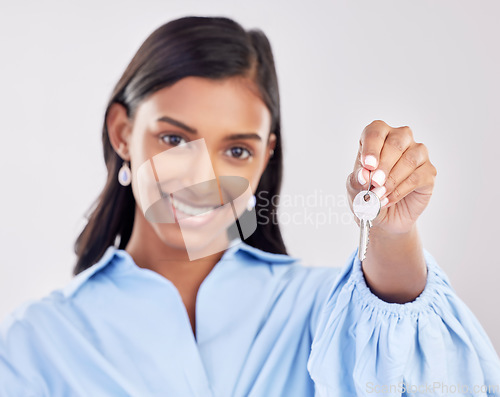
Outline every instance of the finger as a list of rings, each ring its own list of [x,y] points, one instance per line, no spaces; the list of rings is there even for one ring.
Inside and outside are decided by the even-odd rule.
[[[371,172],[365,168],[360,168],[356,171],[355,171],[348,175],[346,182],[346,188],[349,196],[352,201],[359,192],[368,188],[367,184],[368,182],[358,180]],[[378,188],[372,190],[375,194],[380,195],[377,191]],[[360,176],[362,172],[363,176]]]
[[[356,184],[356,182],[360,185],[355,187],[360,190],[365,187],[365,186],[369,179],[369,171],[365,168],[363,166],[361,160],[361,141],[359,141],[359,145],[357,154],[356,158],[354,162],[353,170],[353,174],[356,178],[356,180],[352,183]],[[350,174],[349,177],[351,176]]]
[[[352,199],[359,191],[363,190],[363,185],[359,180],[359,172],[364,170],[362,168],[357,171],[353,172],[349,174],[346,182],[346,186],[348,193]]]
[[[414,143],[403,153],[397,162],[389,172],[384,187],[385,191],[382,197],[387,196],[387,197],[405,180],[418,168],[426,162],[429,158],[427,149],[425,145],[421,143]]]
[[[436,174],[434,166],[430,162],[426,162],[416,169],[392,191],[392,193],[387,196],[388,202],[387,207],[397,203],[413,191],[424,194],[431,194],[433,188]]]
[[[346,186],[348,194],[351,200],[348,200],[350,209],[354,213],[352,202],[353,202],[354,198],[359,192],[365,188],[360,182],[357,175],[361,170],[365,173],[371,172],[364,168],[360,168],[360,169],[349,174],[346,181]],[[360,225],[359,219],[355,216],[354,218],[359,227]],[[381,205],[385,204],[382,201]],[[375,192],[376,189],[372,190]]]
[[[387,136],[392,128],[382,121],[376,120],[366,127],[363,131],[360,140],[360,165],[363,166],[369,170],[375,170],[378,166],[381,151]]]
[[[383,186],[386,182],[387,176],[391,170],[399,160],[404,152],[410,147],[413,142],[413,134],[409,127],[399,127],[401,128],[392,129],[387,136],[381,151],[378,168],[374,172],[372,176],[372,181],[374,186],[379,187]]]
[[[369,180],[370,171],[363,167],[361,167],[355,171],[356,179],[359,185],[359,189],[367,187],[368,186],[366,186]]]

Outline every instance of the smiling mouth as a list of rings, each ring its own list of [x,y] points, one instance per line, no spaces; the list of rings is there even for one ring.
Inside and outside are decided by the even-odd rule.
[[[174,207],[176,211],[179,211],[185,214],[190,216],[194,216],[202,214],[213,210],[216,208],[220,207],[220,205],[206,206],[196,206],[187,203],[176,198],[172,197],[171,200]]]

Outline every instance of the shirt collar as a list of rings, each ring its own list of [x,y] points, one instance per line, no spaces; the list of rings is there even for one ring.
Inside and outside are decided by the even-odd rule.
[[[240,255],[249,255],[257,260],[271,264],[291,264],[299,261],[301,259],[285,254],[280,254],[267,252],[252,246],[240,239],[236,239],[231,241],[229,246],[221,257],[220,262],[232,259]],[[98,262],[83,271],[73,278],[73,279],[62,291],[65,296],[69,296],[75,293],[81,285],[82,285],[95,274],[112,263],[114,258],[117,257],[128,261],[133,260],[125,250],[113,246],[109,246]]]

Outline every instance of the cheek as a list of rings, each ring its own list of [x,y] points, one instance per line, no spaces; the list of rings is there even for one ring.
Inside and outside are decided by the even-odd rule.
[[[260,179],[262,168],[262,162],[255,159],[256,160],[245,164],[232,164],[227,161],[222,161],[217,164],[214,164],[214,170],[217,176],[238,176],[244,178],[249,181],[252,190],[256,189]]]
[[[143,164],[147,162],[157,154],[161,153],[162,149],[160,145],[156,142],[154,137],[146,133],[143,133],[135,130],[129,143],[129,153],[131,161],[133,177],[134,175],[137,180],[137,171]]]
[[[255,162],[251,169],[251,175],[247,178],[250,182],[253,191],[255,191],[260,181],[260,179],[264,171],[265,167],[264,161],[264,157],[262,157],[258,159],[260,160]]]

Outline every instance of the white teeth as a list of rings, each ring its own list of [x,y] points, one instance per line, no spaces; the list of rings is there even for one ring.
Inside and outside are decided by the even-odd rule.
[[[178,210],[179,210],[187,214],[192,216],[199,215],[203,213],[207,212],[217,207],[211,206],[213,207],[194,207],[186,204],[186,203],[177,200],[172,198],[172,202],[177,211]]]

